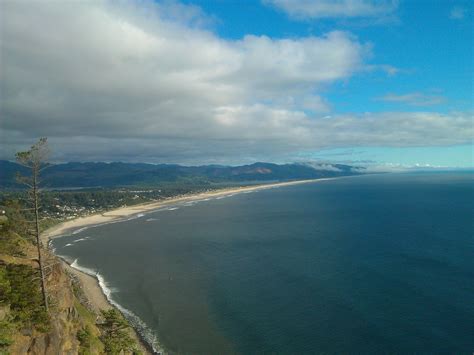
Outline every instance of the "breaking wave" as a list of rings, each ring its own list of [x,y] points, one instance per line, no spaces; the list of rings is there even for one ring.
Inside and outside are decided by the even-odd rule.
[[[78,259],[75,259],[69,266],[95,278],[98,282],[99,286],[109,303],[118,309],[131,324],[135,330],[139,333],[141,337],[152,349],[154,353],[161,353],[161,347],[156,336],[138,316],[112,299],[112,294],[118,291],[117,289],[111,288],[102,275],[98,271],[83,266],[78,263]]]

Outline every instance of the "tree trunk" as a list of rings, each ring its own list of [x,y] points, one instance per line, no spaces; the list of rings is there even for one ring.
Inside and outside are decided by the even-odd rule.
[[[41,283],[41,288],[46,312],[50,311],[49,310],[47,294],[45,284],[45,280],[43,263],[42,256],[40,235],[39,220],[39,211],[38,196],[37,171],[33,171],[33,186],[35,217],[35,230],[37,246],[39,264]]]

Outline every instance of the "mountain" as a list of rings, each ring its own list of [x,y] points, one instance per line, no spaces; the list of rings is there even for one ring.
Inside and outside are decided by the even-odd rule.
[[[279,181],[306,179],[352,175],[360,174],[364,169],[347,165],[333,164],[297,163],[281,165],[277,164],[260,162],[249,165],[237,166],[220,166],[216,165],[194,166],[186,166],[162,164],[158,165],[141,163],[129,163],[115,162],[111,163],[95,162],[71,162],[53,165],[43,171],[42,176],[44,186],[53,188],[82,187],[111,187],[145,185],[150,186],[165,182],[185,182],[189,183],[198,182],[220,183],[227,182],[233,183],[250,182]],[[15,180],[16,172],[27,174],[27,169],[13,162],[0,160],[0,188],[12,188],[19,187]]]

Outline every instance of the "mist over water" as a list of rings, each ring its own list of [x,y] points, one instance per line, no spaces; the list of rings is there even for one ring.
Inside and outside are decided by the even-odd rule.
[[[212,199],[193,204],[182,204],[123,222],[88,229],[52,241],[56,253],[100,274],[110,291],[112,299],[135,315],[172,351],[183,353],[282,353],[471,352],[474,348],[474,256],[474,173],[422,173],[354,177],[267,190],[220,199]]]

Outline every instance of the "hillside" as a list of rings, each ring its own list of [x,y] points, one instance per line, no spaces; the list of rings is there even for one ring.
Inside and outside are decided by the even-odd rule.
[[[338,164],[287,164],[281,165],[269,163],[258,163],[240,166],[218,166],[214,165],[198,166],[186,166],[162,164],[158,165],[139,163],[105,163],[101,162],[95,163],[89,162],[83,163],[71,162],[67,163],[54,165],[45,170],[42,175],[45,187],[57,188],[86,187],[105,187],[134,186],[138,185],[149,186],[165,182],[202,183],[231,183],[296,180],[301,179],[310,179],[360,174],[361,168]],[[2,160],[0,164],[0,188],[9,188],[18,187],[15,178],[16,172],[24,172],[24,168],[13,162]]]
[[[44,249],[43,258],[47,266],[46,283],[50,307],[48,314],[45,310],[40,290],[36,249],[31,239],[27,237],[27,228],[23,219],[19,218],[18,210],[8,209],[6,214],[0,220],[0,354],[113,354],[120,353],[115,349],[128,349],[123,354],[147,353],[146,349],[141,346],[135,334],[118,312],[109,306],[102,309],[94,309],[83,292],[81,280],[74,276],[62,261]],[[114,329],[117,323],[122,325],[121,329]],[[121,335],[118,341],[116,335]]]

